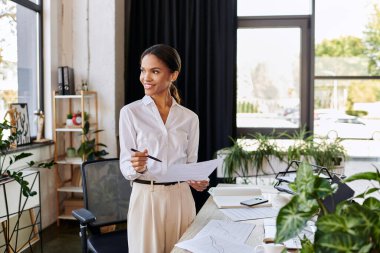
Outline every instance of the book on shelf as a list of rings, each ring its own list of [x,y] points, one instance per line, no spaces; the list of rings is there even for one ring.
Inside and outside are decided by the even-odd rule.
[[[255,197],[263,197],[260,189],[256,187],[250,186],[240,186],[235,185],[231,186],[222,186],[212,187],[208,190],[218,208],[238,208],[236,207],[246,208],[267,207],[273,205],[269,202],[260,204],[249,207],[245,205],[240,204],[240,202],[248,200]]]
[[[64,91],[63,74],[63,67],[59,66],[61,67],[58,67],[57,71],[58,79],[58,87],[57,94],[60,95],[64,95]]]
[[[64,91],[64,95],[75,95],[75,91],[74,76],[74,72],[73,68],[67,66],[63,66],[63,75]]]

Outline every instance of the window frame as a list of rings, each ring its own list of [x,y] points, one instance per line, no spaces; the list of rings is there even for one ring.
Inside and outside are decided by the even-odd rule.
[[[44,73],[43,66],[43,24],[43,0],[39,0],[37,4],[33,2],[28,0],[9,0],[11,1],[32,11],[33,11],[37,14],[38,20],[37,29],[37,33],[38,33],[36,37],[38,38],[37,44],[38,46],[37,51],[38,49],[37,56],[38,67],[37,80],[37,90],[38,88],[37,96],[38,94],[37,102],[39,111],[44,111],[44,81],[43,77]],[[29,107],[29,112],[32,116],[33,113]],[[37,136],[31,136],[31,139],[34,140]]]
[[[296,128],[266,128],[244,127],[236,127],[237,136],[248,136],[248,134],[257,132],[263,134],[270,134],[274,132],[277,134],[286,132],[286,133],[291,134],[300,130],[304,125],[307,131],[313,131],[313,119],[314,97],[313,99],[314,91],[314,80],[313,61],[310,59],[314,59],[314,19],[313,15],[272,16],[238,17],[238,25],[237,29],[252,28],[301,28],[301,49],[300,80],[300,127]],[[312,13],[314,13],[314,3],[313,5],[313,9]]]

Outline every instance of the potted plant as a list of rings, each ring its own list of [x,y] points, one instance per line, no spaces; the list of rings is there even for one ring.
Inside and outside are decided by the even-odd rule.
[[[276,174],[276,170],[273,164],[276,159],[281,162],[284,160],[284,152],[281,150],[276,141],[277,137],[273,133],[269,135],[264,135],[260,133],[255,133],[257,134],[249,135],[256,141],[256,148],[252,151],[253,159],[252,163],[255,170],[255,176],[269,174]]]
[[[369,189],[353,198],[353,200],[345,200],[339,203],[335,209],[329,212],[322,202],[326,197],[331,195],[337,190],[337,185],[331,183],[326,179],[314,174],[309,164],[304,163],[300,165],[297,171],[295,182],[290,185],[295,194],[287,205],[280,209],[276,222],[276,242],[283,242],[298,235],[305,226],[307,221],[316,216],[316,230],[313,243],[306,238],[301,238],[302,252],[312,253],[327,252],[369,252],[371,253],[380,252],[380,201],[369,194],[376,192],[380,194],[380,173],[376,167],[376,172],[369,172],[359,173],[352,176],[342,182],[351,182],[357,180],[364,180],[368,181]]]
[[[292,160],[304,161],[322,166],[337,174],[344,174],[344,161],[346,157],[346,151],[339,138],[332,140],[325,138],[316,138],[303,128],[291,135],[289,134],[281,134],[277,136],[273,133],[269,135],[265,135],[258,133],[251,135],[247,135],[253,140],[249,143],[245,137],[236,140],[231,138],[233,145],[217,152],[218,157],[225,159],[222,168],[223,173],[220,173],[220,169],[218,168],[219,175],[223,175],[229,182],[236,181],[236,178],[242,178],[244,183],[249,183],[249,177],[255,177],[259,176],[272,175],[287,167]],[[278,145],[278,141],[285,138],[289,140],[291,144],[288,144],[284,147]]]
[[[23,169],[15,170],[9,168],[17,162],[33,155],[32,153],[23,152],[17,155],[10,155],[9,152],[12,145],[23,132],[15,130],[11,131],[11,130],[16,128],[9,124],[7,120],[3,119],[5,120],[0,124],[0,181],[2,181],[11,178],[18,182],[21,186],[22,192],[25,197],[32,196],[36,195],[36,192],[31,190],[28,185],[29,183],[23,179]],[[33,161],[27,162],[28,167],[50,168],[54,165],[54,161],[46,163],[41,163],[37,164]],[[10,135],[6,137],[5,131],[10,131]]]
[[[72,120],[73,116],[72,113],[68,113],[66,117],[66,127],[71,127],[73,126],[73,122]]]
[[[83,127],[81,135],[83,135],[85,139],[80,145],[80,146],[77,151],[78,155],[84,158],[84,161],[91,160],[102,159],[105,155],[109,154],[108,153],[105,149],[99,150],[97,150],[97,147],[107,147],[105,144],[101,143],[96,143],[96,139],[91,137],[92,133],[93,135],[104,130],[90,130],[90,126],[89,121],[86,121],[84,127]]]
[[[321,138],[317,140],[319,141],[314,142],[315,147],[314,151],[312,155],[316,164],[325,167],[334,173],[344,175],[344,162],[346,158],[347,154],[345,149],[341,142],[343,139],[337,138],[332,140],[327,138]]]
[[[276,173],[275,165],[273,167],[274,158],[279,161],[283,161],[283,153],[278,146],[273,135],[265,135],[258,133],[249,136],[253,138],[253,142],[249,144],[246,143],[246,139],[236,140],[232,139],[233,145],[230,147],[224,149],[219,152],[219,156],[224,156],[224,161],[223,165],[224,175],[229,181],[235,181],[236,177],[241,179],[243,183],[249,183],[252,176],[257,179],[257,176],[268,175],[272,175]]]
[[[235,181],[237,175],[239,177],[246,178],[249,174],[249,168],[250,168],[249,164],[251,163],[252,157],[251,152],[244,149],[242,143],[237,140],[231,139],[234,144],[230,147],[221,150],[218,155],[224,157],[223,167],[224,175],[226,181],[231,182]]]
[[[291,135],[286,133],[285,134],[281,134],[280,137],[284,136],[292,141],[292,142],[286,149],[286,160],[288,165],[294,160],[298,161],[302,161],[313,162],[312,160],[313,156],[312,155],[314,152],[315,148],[313,135],[312,135],[307,131],[305,127],[302,127],[300,130]]]

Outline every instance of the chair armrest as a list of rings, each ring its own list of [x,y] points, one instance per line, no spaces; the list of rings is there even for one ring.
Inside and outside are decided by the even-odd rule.
[[[77,209],[72,211],[72,215],[78,220],[79,220],[81,224],[88,224],[95,221],[96,219],[96,217],[88,210],[84,208],[80,208],[82,209]]]

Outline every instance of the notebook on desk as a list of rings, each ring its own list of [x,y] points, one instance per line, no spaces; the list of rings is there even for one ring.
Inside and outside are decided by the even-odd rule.
[[[243,201],[259,196],[262,196],[262,192],[259,188],[255,188],[251,186],[234,186],[222,187],[216,186],[218,187],[213,187],[208,190],[218,208],[235,208],[239,207],[246,208],[248,207],[239,203]],[[272,206],[272,204],[268,202],[260,204],[250,207],[250,208],[261,207],[265,207]]]

